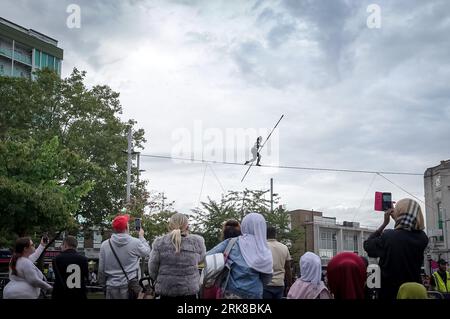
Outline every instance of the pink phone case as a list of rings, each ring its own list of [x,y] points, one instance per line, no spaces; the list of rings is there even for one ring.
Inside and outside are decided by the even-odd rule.
[[[375,211],[383,211],[383,193],[381,192],[375,192],[375,198],[374,207]]]

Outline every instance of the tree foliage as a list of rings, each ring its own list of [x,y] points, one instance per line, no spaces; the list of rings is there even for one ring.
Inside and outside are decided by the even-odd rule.
[[[62,79],[50,70],[37,71],[35,81],[21,78],[0,77],[0,139],[7,152],[12,152],[17,163],[33,162],[16,173],[12,172],[12,156],[3,156],[3,169],[0,174],[2,191],[7,197],[2,197],[0,212],[14,219],[8,224],[14,232],[23,232],[23,228],[29,228],[25,221],[31,221],[42,228],[47,225],[41,221],[53,220],[57,226],[64,218],[59,219],[53,214],[59,207],[61,216],[65,216],[68,211],[77,221],[86,226],[97,225],[109,225],[110,218],[125,206],[126,155],[123,151],[127,148],[127,131],[133,127],[133,146],[141,149],[145,141],[143,129],[135,129],[136,121],[132,120],[124,122],[119,117],[122,112],[118,93],[103,85],[98,85],[88,88],[85,84],[85,73],[74,69],[69,77]],[[134,168],[132,176],[134,202],[127,208],[135,214],[146,206],[149,194],[145,191],[146,181],[136,182],[137,172]],[[33,217],[24,219],[23,215],[25,211]],[[32,158],[36,151],[42,158]],[[41,149],[39,145],[52,148],[51,150]],[[17,204],[11,205],[10,199],[16,200]],[[36,190],[35,197],[31,196],[32,190]],[[20,200],[28,203],[19,205]],[[6,226],[0,231],[5,232]]]
[[[250,212],[257,212],[262,214],[265,218],[268,225],[274,226],[277,230],[278,239],[286,244],[291,245],[291,242],[302,235],[300,230],[290,230],[290,219],[287,210],[282,206],[277,206],[280,200],[279,196],[274,196],[274,205],[275,207],[272,213],[270,199],[267,199],[268,191],[252,190],[247,189],[241,192],[237,191],[230,191],[218,201],[208,197],[208,202],[201,202],[201,207],[192,210],[194,222],[193,223],[193,231],[202,235],[205,239],[206,248],[210,249],[219,243],[221,239],[222,227],[225,221],[229,219],[233,219],[241,221],[246,214]]]
[[[142,225],[145,231],[145,236],[147,240],[152,241],[157,237],[167,233],[168,231],[168,225],[170,217],[176,212],[173,206],[174,202],[172,201],[167,202],[165,198],[163,193],[159,192],[150,192],[149,195],[148,204],[146,207],[146,209],[141,211],[141,215],[137,217],[142,218]]]
[[[9,141],[0,141],[0,218],[2,222],[0,226],[0,245],[4,245],[14,237],[33,233],[42,229],[53,232],[63,228],[69,228],[75,224],[74,214],[78,209],[82,198],[93,188],[94,182],[87,180],[81,183],[74,183],[74,177],[70,174],[79,170],[88,171],[95,171],[97,168],[69,150],[60,148],[58,138],[55,137],[49,141],[39,145],[33,138],[23,142]]]

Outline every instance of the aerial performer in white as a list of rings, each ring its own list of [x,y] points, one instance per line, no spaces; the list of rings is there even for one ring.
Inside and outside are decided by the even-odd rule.
[[[259,151],[261,147],[262,138],[263,137],[259,136],[256,141],[256,142],[252,148],[251,147],[251,152],[253,156],[252,160],[246,161],[244,165],[246,165],[255,161],[256,159],[257,161],[256,166],[261,166],[260,164],[261,156],[259,152]]]
[[[261,136],[258,137],[255,144],[252,148],[251,150],[253,157],[250,161],[246,161],[244,165],[250,164],[246,172],[243,177],[242,176],[241,182],[243,182],[253,164],[254,161],[257,160],[256,166],[261,166],[260,163],[261,157],[260,152],[265,145],[280,122],[284,116],[285,115],[282,115],[262,145],[261,144],[263,140]]]

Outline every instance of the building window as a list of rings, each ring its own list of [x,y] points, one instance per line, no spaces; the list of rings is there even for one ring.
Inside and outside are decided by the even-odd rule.
[[[46,53],[42,52],[41,68],[46,68],[48,65],[48,60],[47,62],[48,56]]]
[[[343,250],[345,251],[358,252],[358,238],[357,234],[345,232],[343,234]]]
[[[326,257],[330,258],[337,254],[337,249],[336,234],[334,231],[326,230],[321,230],[320,233],[320,242],[319,246],[320,256],[322,257]]]
[[[438,229],[442,230],[443,232],[443,224],[444,222],[443,217],[443,213],[442,204],[440,201],[437,205],[438,219]],[[442,242],[444,239],[444,237],[443,236],[439,236],[437,240]]]
[[[40,51],[35,49],[35,66],[38,68],[40,68],[41,62],[41,53]]]
[[[61,60],[56,58],[55,60],[56,62],[56,72],[59,74],[57,75],[61,75]]]
[[[53,56],[49,55],[48,56],[48,66],[51,70],[55,70],[55,58]]]

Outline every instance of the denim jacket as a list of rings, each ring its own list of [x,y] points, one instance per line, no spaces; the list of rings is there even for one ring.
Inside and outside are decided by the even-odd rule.
[[[230,252],[227,262],[231,269],[227,285],[225,291],[235,294],[245,299],[262,299],[263,293],[263,285],[269,283],[272,277],[272,274],[267,274],[261,273],[249,267],[245,261],[240,250],[239,241],[238,239]],[[227,239],[216,246],[206,253],[208,255],[224,252],[230,239]]]

